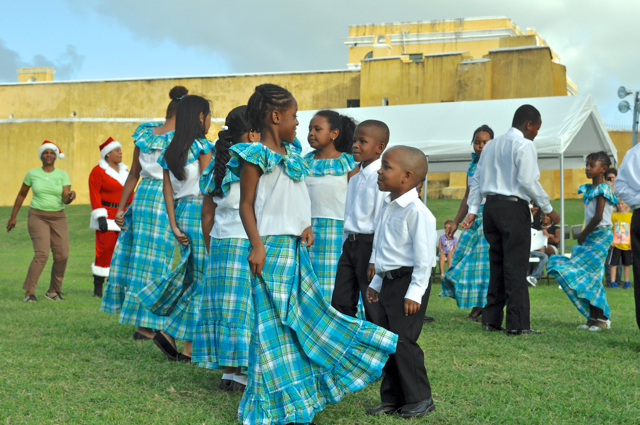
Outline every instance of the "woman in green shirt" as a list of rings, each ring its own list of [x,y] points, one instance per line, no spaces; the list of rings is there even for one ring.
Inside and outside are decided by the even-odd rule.
[[[50,285],[45,297],[51,300],[58,301],[63,300],[61,296],[62,283],[69,254],[68,226],[64,209],[64,204],[70,204],[76,197],[75,191],[72,191],[69,176],[65,171],[56,169],[54,165],[57,158],[63,159],[64,155],[54,143],[46,141],[40,146],[38,153],[39,158],[42,162],[42,167],[34,168],[28,172],[14,204],[13,210],[7,226],[8,233],[15,227],[17,214],[31,187],[34,191],[28,216],[28,228],[32,241],[35,254],[28,271],[23,287],[26,292],[23,302],[36,302],[35,290],[39,278],[48,259],[50,248],[53,253],[53,262]]]

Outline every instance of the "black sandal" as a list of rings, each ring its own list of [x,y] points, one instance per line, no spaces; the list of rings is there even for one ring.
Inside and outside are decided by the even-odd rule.
[[[173,346],[167,338],[160,332],[159,332],[154,336],[153,340],[155,344],[169,359],[169,360],[173,361],[177,360],[179,354],[177,350]]]
[[[133,339],[141,341],[148,340],[153,339],[145,335],[137,331],[136,331],[133,336]]]

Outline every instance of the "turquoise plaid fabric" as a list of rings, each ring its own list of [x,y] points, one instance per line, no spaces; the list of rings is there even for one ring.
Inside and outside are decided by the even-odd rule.
[[[604,182],[592,188],[592,184],[584,184],[578,187],[578,194],[583,194],[583,202],[585,205],[589,203],[593,199],[600,195],[603,195],[605,199],[614,205],[619,202],[610,185]]]
[[[264,173],[268,173],[272,171],[274,167],[281,165],[285,174],[296,181],[302,181],[309,172],[309,169],[306,163],[298,153],[299,147],[299,143],[285,144],[287,154],[283,156],[271,150],[260,143],[240,143],[231,147],[229,150],[231,157],[226,167],[233,172],[236,176],[240,177],[241,160],[244,160],[260,167]]]
[[[163,125],[163,123],[157,122],[149,122],[149,123],[140,124],[132,136],[135,140],[134,144],[143,152],[149,153],[153,150],[160,150],[164,151],[171,141],[175,133],[174,131],[159,135],[154,135],[154,129]]]
[[[314,415],[328,404],[340,401],[346,394],[363,388],[380,375],[389,355],[395,352],[398,336],[368,322],[355,319],[340,314],[325,301],[312,268],[307,251],[295,238],[288,236],[269,236],[263,238],[267,256],[261,279],[252,275],[252,292],[255,314],[249,357],[249,381],[239,407],[239,416],[242,423],[251,425],[268,424],[307,423],[312,421]]]
[[[586,318],[590,320],[590,304],[603,310],[605,316],[611,319],[611,313],[602,281],[604,273],[604,263],[613,239],[613,233],[611,227],[597,228],[589,234],[583,244],[573,247],[570,258],[559,255],[550,256],[547,266],[547,273],[557,280],[569,298],[577,308]]]
[[[192,144],[187,155],[185,166],[197,160],[200,154],[205,154],[211,152],[215,153],[214,143],[206,139],[196,139]],[[169,170],[164,157],[166,151],[165,149],[158,159],[158,164],[160,164],[165,170]]]
[[[251,294],[251,273],[247,259],[251,243],[246,239],[235,238],[219,239],[212,238],[204,282],[202,286],[202,300],[193,343],[192,360],[201,366],[212,369],[227,367],[248,367],[249,346],[253,321],[253,312]]]
[[[472,152],[472,160],[470,164],[466,173],[469,177],[473,177],[477,168],[477,165],[480,157],[476,154]]]
[[[480,210],[474,222],[470,228],[463,231],[453,255],[451,266],[443,276],[441,297],[450,297],[456,300],[457,308],[466,309],[477,307],[485,307],[487,294],[490,278],[489,245],[484,235],[483,228],[483,205]]]
[[[309,249],[309,255],[313,269],[318,279],[323,296],[326,302],[330,305],[335,283],[335,277],[338,261],[340,257],[342,248],[343,226],[343,221],[323,218],[312,218],[312,227],[314,238],[314,243]]]
[[[168,334],[179,340],[193,341],[197,318],[200,307],[202,283],[204,275],[206,256],[200,218],[202,199],[189,197],[176,200],[175,205],[176,222],[181,231],[188,236],[190,244],[186,246],[179,244],[181,258],[179,263],[174,270],[165,270],[165,275],[146,286],[138,293],[141,303],[153,312],[159,315],[167,316],[163,330]],[[171,240],[173,244],[177,243],[172,233]]]
[[[322,177],[328,175],[339,176],[347,174],[353,170],[358,164],[353,159],[352,155],[348,153],[342,153],[339,158],[329,159],[314,159],[315,150],[305,155],[304,159],[309,169],[309,176],[318,177]]]
[[[162,191],[162,181],[146,178],[141,181],[136,190],[132,204],[125,214],[125,230],[121,231],[112,260],[110,277],[106,286],[102,302],[101,311],[113,314],[120,314],[120,323],[130,325],[160,329],[164,328],[164,318],[152,313],[140,303],[137,294],[140,289],[164,275],[170,268],[174,251],[173,236],[168,221]]]
[[[212,161],[202,174],[200,178],[200,189],[203,194],[210,195],[213,191],[215,187],[215,175],[214,171],[215,161]],[[229,190],[231,183],[235,182],[240,180],[239,176],[235,175],[231,170],[227,169],[225,173],[225,176],[221,184],[222,188],[222,197],[226,196]]]

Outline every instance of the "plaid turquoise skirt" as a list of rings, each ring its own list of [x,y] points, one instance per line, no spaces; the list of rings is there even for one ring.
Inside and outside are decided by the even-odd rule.
[[[181,260],[174,270],[166,270],[165,275],[146,286],[138,293],[141,303],[154,313],[163,316],[167,316],[163,330],[167,334],[179,340],[193,341],[198,313],[200,308],[202,284],[207,256],[203,238],[200,218],[202,202],[202,198],[183,198],[175,201],[175,214],[177,224],[181,231],[188,236],[190,243],[186,246],[179,244]],[[178,243],[172,234],[172,243]]]
[[[164,317],[154,314],[142,305],[137,297],[137,293],[145,286],[164,275],[170,269],[174,253],[174,240],[167,217],[162,190],[162,181],[146,178],[141,181],[136,190],[132,204],[125,214],[125,230],[121,230],[112,259],[110,273],[102,301],[101,311],[111,314],[120,314],[120,323],[130,325],[159,329],[164,327]]]
[[[590,233],[583,244],[572,247],[571,259],[558,254],[550,256],[547,266],[547,273],[556,279],[575,306],[586,318],[590,320],[590,306],[592,305],[603,310],[605,316],[611,319],[611,313],[602,281],[604,274],[604,263],[613,239],[613,233],[610,227],[596,229]]]
[[[209,259],[206,266],[205,278],[202,287],[202,297],[192,349],[192,361],[203,367],[214,369],[226,367],[248,367],[250,337],[253,324],[253,312],[251,294],[251,273],[247,259],[251,243],[246,239],[234,238],[218,239],[212,238]]]
[[[334,290],[337,267],[342,250],[343,238],[343,221],[339,220],[323,218],[312,218],[312,227],[314,238],[314,243],[308,250],[309,255],[313,269],[318,279],[323,296],[327,303],[331,305],[333,290]],[[364,320],[365,316],[361,296],[360,298],[357,313],[357,317]]]
[[[249,380],[239,407],[239,418],[245,424],[281,424],[311,422],[315,414],[328,404],[340,401],[346,394],[363,388],[380,375],[389,355],[395,352],[398,336],[371,323],[348,317],[339,313],[326,302],[320,289],[306,249],[296,238],[288,236],[268,236],[263,238],[267,256],[262,277],[252,276],[252,294],[255,312],[249,356]]]
[[[463,231],[454,252],[451,265],[443,277],[441,297],[450,297],[456,300],[458,308],[465,309],[476,307],[484,307],[487,301],[487,294],[490,278],[489,245],[484,235],[483,228],[482,206],[476,219],[470,228]]]

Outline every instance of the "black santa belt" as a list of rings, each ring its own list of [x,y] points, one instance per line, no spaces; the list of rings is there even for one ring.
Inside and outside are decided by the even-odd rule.
[[[119,208],[119,204],[112,203],[104,201],[101,201],[101,204],[104,206],[114,208]],[[127,208],[131,205],[126,203],[125,208]]]

